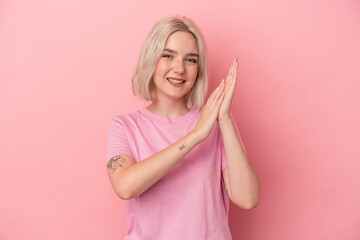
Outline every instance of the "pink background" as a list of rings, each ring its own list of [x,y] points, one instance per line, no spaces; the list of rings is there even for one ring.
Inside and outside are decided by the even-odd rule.
[[[210,90],[226,75],[234,57],[240,58],[239,78],[232,108],[251,162],[261,181],[261,197],[259,205],[254,210],[243,210],[230,204],[230,227],[234,239],[259,240],[317,240],[360,239],[360,163],[359,125],[360,111],[360,5],[358,1],[345,0],[329,1],[291,1],[285,0],[263,1],[190,1],[170,2],[161,0],[151,1],[58,1],[52,0],[12,1],[2,0],[0,4],[0,128],[1,159],[0,164],[0,239],[8,240],[19,239],[88,239],[123,239],[126,233],[125,201],[115,196],[108,179],[105,165],[107,133],[110,119],[115,115],[134,111],[146,105],[133,96],[131,90],[131,76],[142,44],[147,34],[156,21],[167,16],[178,14],[192,18],[202,30],[207,41],[211,77]]]

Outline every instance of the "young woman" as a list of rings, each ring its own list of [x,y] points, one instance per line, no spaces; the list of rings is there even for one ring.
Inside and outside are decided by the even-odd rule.
[[[235,121],[229,111],[237,79],[237,58],[232,64],[227,79],[222,81],[210,95],[204,106],[204,98],[207,92],[208,80],[205,45],[202,34],[191,20],[183,17],[170,17],[161,20],[154,26],[144,43],[133,77],[133,93],[141,99],[151,101],[150,105],[133,113],[117,115],[111,119],[108,138],[107,167],[109,179],[116,194],[122,199],[127,200],[127,214],[128,232],[125,239],[168,240],[227,240],[232,239],[228,225],[229,198],[237,205],[244,209],[254,208],[259,200],[260,185],[257,177],[249,162]]]

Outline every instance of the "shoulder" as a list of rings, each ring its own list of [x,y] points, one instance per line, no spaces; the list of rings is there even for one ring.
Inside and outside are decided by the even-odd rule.
[[[110,119],[110,124],[113,125],[121,125],[126,126],[130,124],[138,122],[141,118],[140,117],[140,110],[139,110],[129,113],[118,114],[114,116]]]
[[[136,120],[138,119],[141,113],[141,110],[136,110],[136,111],[129,113],[124,113],[113,116],[111,120],[123,121]]]

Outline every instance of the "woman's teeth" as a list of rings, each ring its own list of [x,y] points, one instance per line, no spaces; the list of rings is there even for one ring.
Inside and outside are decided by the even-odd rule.
[[[184,83],[185,81],[170,79],[171,78],[167,78],[167,80],[173,83],[178,84]]]

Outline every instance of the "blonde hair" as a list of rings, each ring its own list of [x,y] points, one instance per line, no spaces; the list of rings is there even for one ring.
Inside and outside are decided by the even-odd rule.
[[[198,109],[202,107],[204,103],[204,99],[207,93],[208,87],[208,71],[206,57],[206,48],[204,39],[200,31],[192,20],[185,17],[175,16],[177,17],[167,17],[157,22],[148,35],[144,42],[132,79],[132,90],[135,96],[146,101],[152,101],[154,98],[155,85],[152,79],[158,61],[163,53],[167,39],[173,33],[177,31],[187,32],[193,35],[197,42],[199,54],[198,69],[198,73],[196,81],[190,93],[187,97],[187,107],[190,109]]]

